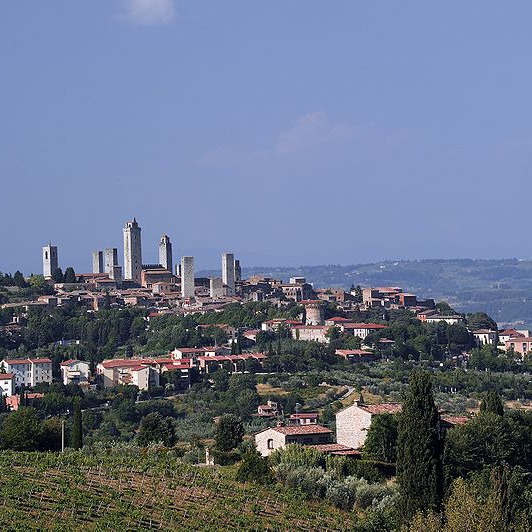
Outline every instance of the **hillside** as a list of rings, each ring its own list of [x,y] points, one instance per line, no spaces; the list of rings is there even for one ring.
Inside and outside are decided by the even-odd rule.
[[[304,501],[301,494],[279,486],[266,488],[234,482],[234,469],[189,466],[165,454],[151,453],[135,456],[111,453],[88,455],[78,452],[69,452],[65,454],[1,452],[0,457],[0,514],[3,518],[4,527],[13,530],[59,530],[120,528],[130,530],[147,529],[228,530],[232,529],[281,530],[291,529],[306,530],[322,529],[339,530],[352,527],[352,516],[320,501]]]
[[[316,287],[342,287],[346,289],[352,285],[373,286],[400,286],[423,297],[431,297],[437,300],[445,300],[461,312],[486,311],[501,325],[510,324],[532,326],[532,261],[513,259],[499,259],[479,260],[463,259],[445,260],[435,259],[414,261],[389,261],[345,266],[335,265],[291,267],[263,267],[243,268],[243,277],[258,274],[287,280],[292,276],[303,276]]]

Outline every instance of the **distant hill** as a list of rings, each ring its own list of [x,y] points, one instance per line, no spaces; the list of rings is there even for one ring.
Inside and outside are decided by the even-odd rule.
[[[352,284],[364,286],[399,286],[422,297],[431,297],[437,300],[445,300],[461,312],[483,311],[488,313],[501,325],[515,325],[532,327],[532,261],[513,259],[488,259],[484,260],[462,259],[432,259],[413,261],[389,261],[345,266],[335,265],[288,267],[259,267],[243,268],[243,277],[258,274],[286,280],[292,276],[303,276],[316,287],[341,287],[348,289]],[[220,272],[203,272],[212,275]]]

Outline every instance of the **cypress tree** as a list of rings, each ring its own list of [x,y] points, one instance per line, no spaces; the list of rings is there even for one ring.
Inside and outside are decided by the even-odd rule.
[[[500,396],[496,390],[491,390],[486,393],[480,405],[480,412],[489,412],[501,416],[504,414],[504,409],[502,401]]]
[[[81,449],[83,446],[82,423],[82,419],[81,404],[79,397],[74,398],[74,412],[73,421],[72,444],[73,449]]]
[[[405,399],[402,412],[399,417],[397,451],[397,477],[400,490],[399,509],[403,518],[408,522],[418,511],[439,510],[443,495],[443,479],[442,460],[443,442],[440,436],[439,425],[439,415],[433,397],[431,377],[427,372],[418,369],[413,371],[410,377],[409,386]]]

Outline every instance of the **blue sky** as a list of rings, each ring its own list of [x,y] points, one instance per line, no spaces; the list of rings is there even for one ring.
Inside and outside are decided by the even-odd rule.
[[[40,271],[41,246],[50,240],[59,246],[60,265],[90,272],[91,250],[114,246],[121,248],[123,223],[135,215],[143,230],[144,262],[155,262],[158,237],[166,232],[173,240],[175,256],[195,254],[198,269],[218,266],[222,250],[234,251],[244,265],[286,265],[365,262],[382,259],[446,257],[530,257],[528,196],[532,190],[532,72],[530,68],[532,3],[524,1],[407,1],[223,0],[57,0],[42,2],[6,0],[0,4],[0,271]]]

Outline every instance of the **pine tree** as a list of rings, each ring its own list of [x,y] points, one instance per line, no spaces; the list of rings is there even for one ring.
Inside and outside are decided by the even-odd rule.
[[[499,416],[503,416],[504,412],[503,404],[500,396],[496,390],[491,390],[486,393],[480,405],[480,412],[488,412],[499,415]]]
[[[79,397],[74,398],[74,414],[73,421],[72,444],[73,449],[81,449],[83,446],[82,423],[82,419],[81,404]]]
[[[399,501],[400,513],[407,522],[419,511],[439,510],[443,494],[443,482],[442,459],[443,443],[439,431],[439,415],[433,397],[431,377],[427,372],[418,369],[413,371],[410,377],[409,388],[403,406],[403,410],[399,417],[397,451],[397,477],[400,489],[400,497]]]

